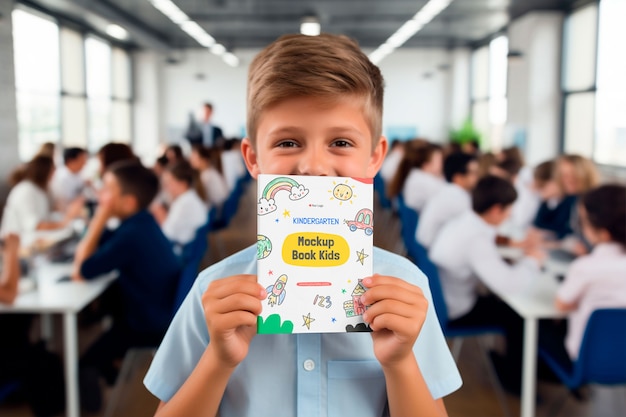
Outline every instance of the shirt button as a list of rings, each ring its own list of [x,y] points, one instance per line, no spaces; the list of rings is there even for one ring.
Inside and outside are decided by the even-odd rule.
[[[313,360],[309,359],[308,359],[304,361],[303,366],[306,371],[311,371],[315,369],[315,363]]]

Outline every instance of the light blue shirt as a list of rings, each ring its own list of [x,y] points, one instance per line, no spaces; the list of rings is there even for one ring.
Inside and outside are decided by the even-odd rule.
[[[246,358],[234,371],[229,381],[220,406],[220,415],[224,417],[269,415],[276,416],[381,416],[386,403],[385,379],[380,365],[374,356],[371,335],[367,333],[329,333],[325,334],[271,335],[255,335]],[[202,295],[212,280],[238,274],[257,274],[256,244],[202,271],[171,324],[144,380],[146,388],[162,401],[168,402],[190,375],[209,342],[209,337],[201,300]],[[423,376],[434,398],[440,398],[461,387],[461,379],[438,323],[426,277],[416,266],[403,257],[375,248],[373,253],[375,273],[394,276],[421,287],[429,303],[427,316],[413,350]]]

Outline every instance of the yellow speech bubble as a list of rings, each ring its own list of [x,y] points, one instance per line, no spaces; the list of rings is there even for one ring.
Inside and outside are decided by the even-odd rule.
[[[300,232],[291,234],[286,237],[282,247],[282,258],[285,263],[296,266],[323,267],[339,266],[347,262],[350,254],[349,246],[346,240],[341,236],[332,234],[313,232]]]

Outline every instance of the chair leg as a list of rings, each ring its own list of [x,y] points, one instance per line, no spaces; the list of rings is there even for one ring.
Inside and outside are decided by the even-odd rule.
[[[504,417],[510,417],[511,415],[506,396],[502,387],[499,381],[494,368],[488,356],[489,348],[481,336],[476,338],[478,344],[481,351],[481,356],[483,360],[484,365],[495,391],[497,399],[504,413]]]
[[[458,362],[458,360],[463,344],[463,338],[459,337],[457,337],[452,340],[451,354],[452,353],[455,362]]]

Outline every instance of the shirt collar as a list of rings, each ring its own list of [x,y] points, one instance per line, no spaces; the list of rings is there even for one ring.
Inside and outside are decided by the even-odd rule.
[[[606,242],[604,243],[600,243],[595,246],[592,252],[593,256],[612,257],[623,255],[626,255],[626,251],[625,251],[623,246],[618,243],[614,242]]]

